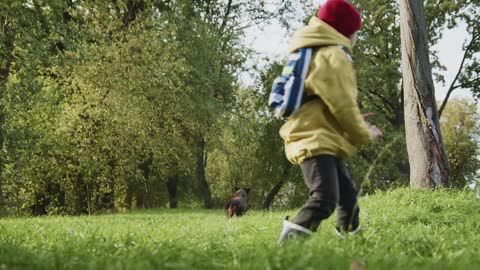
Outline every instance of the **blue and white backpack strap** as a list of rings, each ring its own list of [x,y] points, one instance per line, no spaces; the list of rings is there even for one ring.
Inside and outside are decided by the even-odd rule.
[[[301,48],[298,53],[300,60],[295,67],[293,74],[294,77],[291,77],[285,86],[286,91],[284,100],[286,100],[284,115],[289,116],[299,109],[302,104],[302,101],[304,93],[304,85],[306,77],[308,73],[308,68],[310,64],[312,55],[312,48]],[[294,89],[294,91],[291,90]]]
[[[272,94],[270,97],[272,99],[282,100],[275,106],[274,115],[277,117],[283,117],[288,110],[289,102],[290,98],[294,97],[295,93],[292,93],[292,86],[295,79],[295,75],[296,67],[298,67],[297,63],[300,59],[302,55],[300,51],[296,51],[298,52],[293,53],[288,56],[287,62],[283,69],[282,68],[281,76],[276,79],[274,83],[278,86],[279,90],[275,90],[272,92],[278,92],[272,98]]]
[[[283,76],[279,76],[274,80],[273,85],[274,86],[280,86],[278,87],[274,87],[270,93],[268,102],[269,106],[277,108],[279,106],[283,103],[284,90],[284,86],[287,81],[287,78]]]
[[[279,118],[282,117],[288,117],[297,111],[302,104],[304,89],[304,85],[312,55],[312,48],[302,48],[297,51],[289,55],[287,62],[282,71],[281,76],[277,77],[272,86],[272,90],[271,90],[268,103],[270,107],[274,108],[274,115]]]
[[[354,59],[351,54],[349,50],[345,46],[339,45],[337,46],[341,49],[343,50],[341,51],[344,51],[349,59],[353,64],[354,60]]]

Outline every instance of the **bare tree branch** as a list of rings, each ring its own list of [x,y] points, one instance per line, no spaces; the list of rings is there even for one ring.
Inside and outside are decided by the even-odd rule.
[[[223,32],[226,26],[228,19],[228,17],[230,14],[232,6],[232,1],[234,0],[229,0],[223,17],[222,22],[220,29],[220,33],[224,33]]]
[[[259,24],[271,19],[278,15],[277,13],[283,5],[287,2],[286,0],[282,0],[278,5],[276,9],[272,12],[269,12],[263,11],[264,14],[260,16],[260,15],[251,19],[247,21],[240,22],[236,24],[236,28],[233,29],[233,31],[241,31],[243,30]]]
[[[459,87],[460,86],[455,86],[455,84],[459,78],[464,66],[466,58],[472,47],[477,38],[478,37],[474,34],[470,42],[466,48],[461,62],[457,72],[452,82],[451,83],[446,95],[438,111],[438,117],[441,118],[442,113],[449,99],[451,94],[455,89]]]
[[[378,99],[384,103],[384,105],[386,105],[393,111],[395,111],[396,106],[397,107],[392,101],[381,95],[378,95],[376,91],[371,91],[373,90],[366,91],[360,88],[359,89],[360,92],[364,92],[368,94],[372,97]],[[384,106],[379,106],[382,107]]]

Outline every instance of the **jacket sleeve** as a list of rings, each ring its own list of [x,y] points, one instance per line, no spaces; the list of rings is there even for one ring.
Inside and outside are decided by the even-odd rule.
[[[313,67],[309,75],[310,84],[314,93],[320,97],[325,103],[332,114],[346,134],[347,139],[354,144],[365,144],[371,141],[370,135],[366,124],[357,105],[357,87],[355,73],[352,64],[345,53],[339,48],[333,48],[328,54],[320,53],[316,53]]]

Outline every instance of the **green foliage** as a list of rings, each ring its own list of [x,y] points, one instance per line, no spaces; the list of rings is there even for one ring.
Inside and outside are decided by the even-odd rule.
[[[211,179],[212,188],[219,198],[227,198],[236,186],[252,187],[249,198],[252,206],[257,208],[264,207],[267,195],[276,184],[296,186],[302,178],[298,170],[294,170],[284,154],[283,141],[277,133],[284,121],[274,118],[266,106],[271,83],[280,72],[282,66],[275,62],[262,73],[260,78],[256,82],[255,87],[240,89],[236,92],[235,100],[230,113],[224,121],[219,123],[223,130],[221,137],[222,144],[213,151],[210,158],[216,161],[208,167],[209,178]],[[295,196],[283,196],[284,192],[288,192],[288,188],[284,188],[275,198],[276,207],[290,205],[296,201]]]
[[[405,142],[405,136],[403,131],[386,133],[382,141],[359,148],[359,156],[352,158],[348,163],[353,179],[356,181],[360,189],[360,195],[370,194],[378,190],[384,190],[408,185],[409,173],[409,169],[408,160]]]
[[[24,212],[36,214],[54,213],[81,214],[144,207],[162,207],[171,199],[181,199],[183,203],[196,205],[195,199],[208,188],[208,182],[198,186],[206,165],[219,166],[220,161],[215,158],[216,147],[222,144],[223,126],[233,110],[231,104],[235,99],[236,77],[251,52],[241,43],[245,28],[290,12],[290,6],[279,0],[267,4],[260,1],[135,1],[127,0],[104,2],[85,0],[75,1],[35,0],[1,2],[0,10],[0,210],[15,213]],[[171,190],[166,188],[171,179],[177,179]],[[222,175],[214,181],[228,183]]]
[[[364,20],[357,42],[354,49],[355,65],[357,72],[360,106],[364,112],[372,111],[377,113],[376,124],[387,123],[394,129],[398,130],[403,124],[403,93],[400,82],[401,82],[400,63],[401,59],[400,42],[400,32],[398,23],[399,17],[399,9],[398,4],[394,1],[358,1],[358,7],[362,12]]]
[[[227,220],[221,210],[163,210],[137,211],[123,214],[75,217],[15,218],[0,219],[0,266],[7,269],[224,269],[307,269],[311,268],[334,269],[349,269],[353,261],[360,262],[367,269],[476,269],[480,266],[479,253],[479,212],[480,202],[472,192],[463,191],[438,190],[434,192],[421,190],[399,189],[394,191],[380,192],[360,200],[361,207],[362,233],[345,239],[338,238],[334,232],[334,217],[328,219],[311,239],[305,242],[294,242],[279,248],[276,243],[285,214],[293,214],[296,210],[277,212],[249,211],[244,217]]]
[[[195,173],[196,139],[199,133],[208,132],[211,125],[224,112],[233,88],[233,73],[239,66],[241,47],[237,45],[238,35],[231,34],[227,40],[217,32],[217,21],[209,22],[193,11],[199,8],[186,1],[178,1],[170,6],[148,4],[141,1],[116,1],[111,4],[86,1],[65,2],[59,1],[33,1],[31,6],[11,2],[17,16],[5,13],[8,24],[7,34],[19,32],[10,52],[14,58],[3,88],[2,113],[5,117],[5,125],[2,130],[2,169],[1,193],[5,195],[4,209],[31,211],[35,214],[50,213],[92,213],[105,210],[160,206],[165,202],[164,180],[172,175],[184,177]]]
[[[463,188],[467,184],[472,184],[480,169],[480,159],[479,161],[480,149],[479,141],[480,135],[480,119],[477,110],[476,104],[466,100],[461,100],[453,99],[446,108],[442,117],[442,132],[448,156],[450,169],[450,178],[451,182],[454,187]]]

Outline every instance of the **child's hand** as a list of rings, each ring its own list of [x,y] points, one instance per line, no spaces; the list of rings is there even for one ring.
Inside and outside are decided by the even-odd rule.
[[[380,129],[373,125],[368,125],[368,129],[371,137],[373,141],[375,141],[383,137],[383,133]]]

